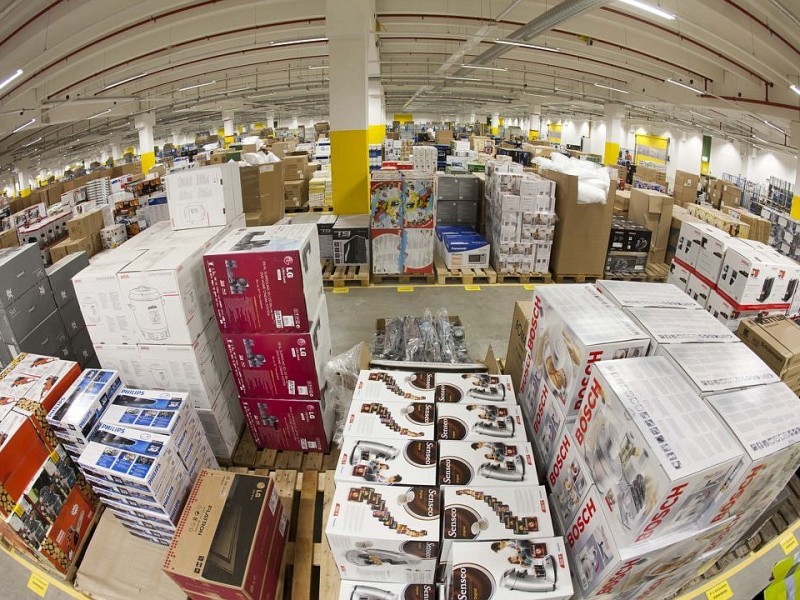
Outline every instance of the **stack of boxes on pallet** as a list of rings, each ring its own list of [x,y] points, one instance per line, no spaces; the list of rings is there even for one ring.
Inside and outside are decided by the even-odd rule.
[[[713,208],[708,205],[688,205],[686,208],[689,214],[724,231],[732,236],[747,239],[753,239],[750,234],[750,225],[739,218]]]
[[[413,146],[411,159],[413,170],[433,174],[435,173],[437,166],[437,161],[438,153],[435,147],[429,146]],[[438,194],[436,199],[439,199]]]
[[[477,600],[527,598],[530,591],[540,592],[537,597],[554,599],[571,598],[573,591],[563,538],[555,537],[545,490],[539,484],[532,453],[509,376],[480,373],[442,373],[371,370],[360,373],[344,427],[342,449],[335,476],[336,488],[326,532],[342,581],[340,598],[349,600],[354,593],[368,594],[368,598],[398,597],[435,598],[437,586],[443,598],[463,597]]]
[[[56,262],[69,254],[80,252],[84,252],[90,257],[102,250],[101,231],[105,226],[105,222],[102,207],[96,207],[74,215],[65,223],[69,234],[69,238],[50,247],[49,251],[52,262]]]
[[[709,200],[713,207],[719,209],[724,206],[737,207],[741,207],[742,193],[742,189],[728,181],[715,179],[709,182]]]
[[[770,367],[793,392],[800,395],[800,328],[795,321],[784,316],[772,316],[747,319],[742,320],[736,335]]]
[[[548,272],[553,244],[556,219],[555,208],[555,182],[531,173],[523,173],[521,165],[509,162],[491,161],[487,163],[487,176],[486,191],[487,213],[486,231],[492,248],[492,265],[499,274],[535,274]]]
[[[79,556],[79,550],[90,533],[99,502],[54,435],[45,417],[81,371],[76,363],[55,358],[25,353],[19,355],[0,374],[0,387],[3,397],[0,413],[0,534],[5,541],[24,555],[38,561],[44,566],[65,578],[73,571]]]
[[[320,209],[325,208],[332,209],[333,203],[332,187],[333,183],[330,167],[314,172],[309,182],[309,207],[313,209]]]
[[[477,232],[481,220],[481,180],[473,175],[463,175],[437,174],[435,182],[435,192],[437,200],[436,233],[436,253],[447,269],[480,268],[488,268],[490,259],[490,246],[488,241]]]
[[[562,525],[581,595],[585,598],[648,598],[669,596],[697,574],[698,565],[709,565],[730,549],[772,502],[800,464],[800,401],[758,358],[700,306],[668,284],[600,281],[596,290],[590,286],[551,286],[535,290],[521,398],[531,418],[537,458],[545,467],[556,519]]]
[[[433,274],[436,207],[433,175],[419,171],[401,171],[390,169],[382,169],[371,173],[371,218],[370,225],[372,272],[376,274]]]
[[[648,255],[651,243],[652,233],[649,229],[630,220],[622,217],[614,216],[612,222],[605,268],[605,273],[644,274],[648,261]]]
[[[796,293],[800,283],[800,265],[780,254],[770,247],[755,241],[733,238],[721,230],[708,224],[684,221],[679,234],[675,256],[672,261],[668,281],[685,291],[716,317],[733,330],[737,329],[741,319],[761,313],[796,315],[800,309],[800,296]]]
[[[342,215],[337,217],[330,230],[334,265],[338,267],[362,267],[369,270],[370,262],[370,215],[365,214],[361,215]]]
[[[316,163],[309,163],[309,159],[308,154],[303,152],[285,156],[283,159],[284,177],[284,202],[286,208],[300,208],[307,205],[309,200],[309,181],[320,166]]]
[[[271,155],[273,161],[266,164],[240,167],[240,174],[243,208],[248,226],[270,225],[284,217],[284,163]]]
[[[331,341],[326,302],[322,286],[317,228],[310,224],[237,229],[204,254],[205,270],[214,310],[232,371],[241,407],[257,447],[286,450],[327,451],[333,420],[333,406],[326,403],[322,370],[331,353]]]

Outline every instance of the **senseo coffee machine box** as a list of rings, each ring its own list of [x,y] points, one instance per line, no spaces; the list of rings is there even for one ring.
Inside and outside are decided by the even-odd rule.
[[[418,402],[391,402],[363,401],[353,400],[343,426],[343,435],[351,437],[375,437],[387,439],[418,439],[431,440],[435,439],[435,407],[434,403]]]
[[[459,541],[492,541],[499,540],[550,537],[554,535],[553,525],[549,510],[546,492],[544,486],[472,486],[474,487],[443,488],[444,506],[442,516],[442,555],[446,557],[451,543]]]
[[[556,449],[557,442],[567,423],[562,404],[552,391],[550,385],[542,384],[535,399],[531,416],[530,424],[534,446],[537,452],[540,464],[546,465],[550,462]]]
[[[234,221],[243,211],[241,183],[238,163],[230,160],[228,163],[178,171],[165,177],[169,213],[171,226],[174,230],[223,226]]]
[[[302,399],[319,399],[324,381],[322,371],[331,354],[331,342],[326,299],[323,297],[319,304],[309,332],[295,332],[276,334],[223,334],[224,343],[238,391],[241,396],[271,398]]]
[[[677,370],[696,392],[702,395],[779,382],[778,376],[754,353],[745,345],[741,343],[715,344],[708,343],[697,344],[670,344],[659,347],[656,353],[670,360]]]
[[[658,347],[665,344],[706,343],[734,343],[738,341],[736,335],[710,314],[703,310],[678,310],[667,308],[633,308],[626,311],[643,330],[650,335],[652,341],[650,353],[653,354]]]
[[[342,440],[342,449],[336,471],[335,478],[337,485],[341,483],[399,485],[437,485],[436,477],[437,455],[437,442],[433,440],[408,441],[400,440],[388,441],[382,438],[347,437]]]
[[[338,485],[331,503],[331,510],[326,530],[326,535],[342,579],[364,580],[374,582],[433,583],[439,552],[440,512],[441,495],[437,488],[421,486],[417,487],[350,485]]]
[[[494,375],[482,373],[437,373],[435,398],[437,402],[448,403],[475,404],[516,404],[511,375]]]
[[[616,306],[620,308],[675,308],[700,310],[701,306],[671,284],[630,281],[606,280],[597,280],[596,285],[599,292]]]
[[[438,440],[452,440],[475,441],[510,440],[525,442],[527,438],[520,408],[514,405],[510,406],[486,404],[454,404],[438,403],[437,407],[436,430]]]
[[[436,588],[435,584],[416,584],[384,583],[376,584],[370,581],[341,581],[339,600],[437,600]]]
[[[471,600],[528,600],[532,598],[544,600],[564,600],[572,598],[574,591],[563,538],[559,537],[513,539],[491,542],[453,542],[447,559],[446,588],[447,597],[455,599],[464,598]]]
[[[595,364],[584,405],[573,429],[574,437],[608,512],[615,539],[624,545],[642,542],[700,521],[701,517],[714,501],[742,457],[742,449],[724,424],[663,357],[641,358]]]
[[[327,403],[323,391],[322,400],[269,399],[241,397],[240,402],[243,415],[257,447],[281,450],[312,451],[328,452],[335,415],[333,405]]]
[[[243,228],[233,231],[204,255],[206,274],[216,317],[222,333],[264,333],[307,332],[321,298],[322,280],[319,265],[319,243],[315,225],[309,224]]]
[[[364,401],[427,402],[434,402],[435,374],[428,372],[413,372],[382,370],[362,370],[357,381],[353,395],[353,401]]]
[[[528,349],[521,384],[521,401],[532,415],[533,400],[543,384],[549,386],[551,394],[561,402],[564,415],[569,419],[577,414],[584,396],[592,364],[601,361],[646,355],[650,338],[624,314],[590,285],[552,285],[538,287],[534,294],[534,306],[527,343]]]
[[[578,507],[581,505],[593,482],[592,477],[583,455],[571,432],[567,430],[563,432],[547,471],[546,478],[551,490],[552,509],[559,522],[566,524],[572,522],[576,515]]]
[[[438,484],[442,486],[500,486],[539,485],[532,448],[529,443],[514,441],[498,441],[486,440],[473,442],[457,441],[439,441],[439,459]]]
[[[755,516],[759,506],[770,503],[781,491],[800,465],[800,399],[783,382],[709,396],[705,399],[724,423],[728,426],[743,448],[744,455],[740,465],[718,496],[718,500],[713,509],[712,522],[719,522],[734,514]]]

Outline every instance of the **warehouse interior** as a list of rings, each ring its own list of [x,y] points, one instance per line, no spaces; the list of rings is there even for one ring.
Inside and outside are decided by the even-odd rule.
[[[800,81],[800,4],[795,0],[404,0],[175,0],[167,5],[147,0],[0,0],[0,598],[322,600],[607,600],[800,599]]]

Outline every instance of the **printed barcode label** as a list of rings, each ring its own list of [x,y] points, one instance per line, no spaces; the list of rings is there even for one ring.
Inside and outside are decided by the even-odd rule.
[[[308,386],[297,386],[297,394],[301,396],[307,396],[309,395],[309,391]]]
[[[275,324],[276,324],[276,328],[281,329],[284,327],[283,322],[283,317],[280,311],[276,311],[274,314]]]
[[[295,326],[295,320],[293,316],[288,315],[283,317],[283,326],[286,327],[290,328]]]
[[[294,395],[296,394],[296,386],[295,382],[290,380],[287,383],[289,394]]]

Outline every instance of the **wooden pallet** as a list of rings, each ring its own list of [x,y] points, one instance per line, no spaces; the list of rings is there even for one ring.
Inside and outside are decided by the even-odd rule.
[[[351,266],[335,266],[332,261],[327,260],[322,263],[323,284],[328,287],[341,288],[351,286],[360,286],[364,287],[369,286],[370,280],[369,265]]]
[[[552,277],[550,273],[525,273],[521,274],[517,273],[501,273],[497,272],[497,283],[517,283],[521,284],[536,283],[548,284],[552,282]]]
[[[245,430],[232,458],[232,469],[284,469],[305,470],[309,469],[326,471],[334,468],[340,451],[334,447],[327,455],[320,452],[283,451],[270,449],[257,449],[249,430]]]
[[[617,272],[605,272],[603,276],[604,279],[612,280],[631,281],[646,281],[647,277],[646,273],[639,273]]]
[[[435,273],[425,274],[379,274],[371,273],[371,279],[374,284],[395,285],[430,284],[434,284],[436,279]]]
[[[553,278],[556,283],[589,283],[602,278],[602,275],[574,274],[554,274]]]
[[[309,212],[309,208],[308,204],[305,204],[301,206],[284,206],[284,213],[300,213]]]
[[[476,284],[495,284],[497,281],[497,274],[492,267],[482,268],[448,269],[443,260],[437,256],[435,260],[436,281],[438,285],[453,284],[471,285]]]
[[[652,263],[647,265],[646,269],[647,281],[650,282],[666,282],[669,272],[669,265],[662,263]]]
[[[332,206],[309,206],[308,210],[311,212],[328,213],[332,213],[334,210]]]

